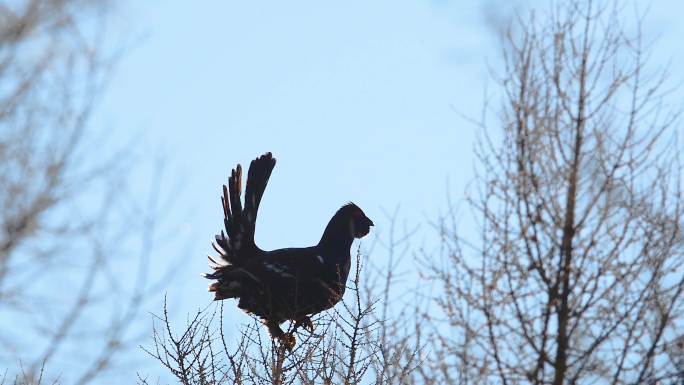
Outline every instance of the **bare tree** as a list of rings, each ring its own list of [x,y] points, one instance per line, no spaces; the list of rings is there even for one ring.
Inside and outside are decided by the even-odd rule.
[[[142,202],[128,193],[128,166],[133,154],[130,149],[117,150],[104,130],[93,129],[90,117],[106,81],[114,58],[101,47],[105,35],[104,20],[107,3],[95,0],[31,0],[0,2],[0,366],[5,374],[3,380],[30,384],[56,380],[84,384],[99,378],[115,361],[118,353],[131,344],[133,321],[148,289],[147,266],[155,237],[159,179],[153,178],[149,202]],[[136,279],[120,279],[129,276],[137,270]]]
[[[668,85],[664,71],[651,71],[647,63],[649,51],[641,29],[643,18],[638,13],[633,27],[624,23],[626,10],[617,3],[575,1],[557,3],[551,11],[520,19],[506,36],[504,48],[505,69],[501,82],[505,95],[497,130],[487,130],[485,123],[476,154],[480,163],[477,192],[468,200],[478,216],[479,241],[466,242],[446,220],[442,228],[449,254],[445,264],[431,263],[431,274],[444,288],[437,301],[447,319],[437,327],[433,353],[442,358],[435,366],[435,381],[443,383],[559,384],[592,383],[608,384],[681,383],[684,271],[684,245],[680,225],[684,207],[676,130],[678,113],[669,110],[664,98]]]
[[[369,335],[376,332],[375,324],[367,321],[373,305],[363,300],[359,284],[361,264],[358,254],[356,268],[349,290],[354,293],[353,299],[342,303],[332,311],[321,314],[314,321],[315,329],[313,333],[297,331],[292,323],[287,333],[295,333],[298,342],[292,350],[288,350],[288,345],[280,340],[270,338],[259,321],[254,317],[251,324],[243,325],[235,342],[225,334],[223,319],[223,302],[215,303],[213,311],[199,311],[188,319],[185,329],[180,333],[174,333],[165,304],[163,316],[158,317],[153,328],[153,347],[142,349],[162,364],[182,384],[217,384],[224,383],[247,384],[269,384],[278,385],[298,383],[305,384],[321,383],[330,384],[358,384],[371,365],[377,347]],[[139,383],[147,384],[148,380],[141,376]]]
[[[191,315],[180,332],[176,332],[169,318],[166,304],[162,315],[155,317],[152,346],[142,348],[169,371],[179,384],[347,384],[413,384],[410,373],[420,362],[416,343],[421,337],[413,335],[415,318],[407,310],[397,312],[401,317],[391,317],[389,307],[389,295],[395,287],[394,254],[398,257],[407,251],[404,247],[409,239],[407,235],[395,238],[390,235],[390,241],[381,245],[391,256],[387,263],[376,263],[377,272],[362,274],[362,260],[370,259],[358,252],[356,258],[356,268],[347,288],[344,300],[332,309],[316,316],[314,320],[315,328],[314,333],[295,331],[291,324],[287,333],[296,332],[297,343],[291,352],[278,340],[271,340],[258,319],[253,317],[252,323],[242,325],[236,332],[223,323],[224,313],[223,302]],[[150,384],[156,382],[140,374],[139,384]],[[362,276],[369,280],[362,285]]]
[[[365,298],[374,299],[376,305],[374,311],[369,314],[370,323],[377,326],[374,333],[366,333],[372,339],[367,342],[377,347],[366,383],[383,384],[406,384],[421,383],[416,376],[416,369],[424,364],[425,354],[423,338],[427,331],[423,329],[422,314],[429,303],[429,298],[421,288],[421,282],[411,265],[413,250],[410,242],[419,227],[415,225],[409,226],[405,223],[399,227],[399,206],[392,212],[383,212],[385,217],[382,222],[386,224],[386,231],[375,235],[373,244],[368,253],[374,257],[369,259],[364,280]]]

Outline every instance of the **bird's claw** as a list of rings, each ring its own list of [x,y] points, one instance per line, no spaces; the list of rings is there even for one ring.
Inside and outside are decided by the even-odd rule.
[[[296,343],[296,339],[293,333],[286,333],[278,339],[280,340],[280,341],[287,351],[292,352],[293,349]]]
[[[295,321],[295,330],[300,327],[303,327],[311,333],[313,333],[314,329],[314,326],[310,318],[306,316],[300,318]]]

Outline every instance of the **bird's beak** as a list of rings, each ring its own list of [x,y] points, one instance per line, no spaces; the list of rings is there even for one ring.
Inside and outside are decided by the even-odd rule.
[[[369,223],[369,226],[374,226],[374,224],[372,220],[368,219]]]

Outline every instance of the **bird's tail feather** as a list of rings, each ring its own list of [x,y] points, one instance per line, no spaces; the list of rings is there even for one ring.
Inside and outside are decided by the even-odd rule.
[[[236,291],[240,289],[238,280],[233,280],[232,273],[244,263],[246,257],[253,254],[257,249],[254,240],[255,226],[258,208],[276,161],[269,152],[252,161],[249,168],[247,177],[244,210],[241,202],[242,178],[242,169],[240,163],[232,170],[227,185],[224,185],[221,198],[224,217],[225,232],[216,235],[212,245],[219,256],[208,256],[210,267],[215,271],[210,274],[204,274],[206,278],[219,280],[210,286],[209,290],[216,293],[216,299],[231,298],[237,296]]]
[[[271,153],[269,152],[252,161],[249,167],[245,194],[245,203],[242,218],[244,226],[243,242],[247,245],[254,245],[254,240],[255,226],[259,205],[266,188],[269,179],[276,162]]]
[[[217,281],[208,286],[208,292],[214,292],[215,296],[214,300],[223,300],[223,299],[240,297],[243,287],[243,283],[245,280],[245,276],[242,269],[237,268],[231,265],[221,265],[214,268],[214,272],[209,274],[204,274],[204,278],[215,280]]]
[[[219,265],[231,265],[239,263],[239,252],[242,246],[242,242],[244,225],[242,225],[241,184],[241,179],[242,169],[240,163],[232,170],[228,181],[228,185],[223,185],[223,192],[221,199],[224,216],[224,222],[225,232],[216,235],[212,245],[219,255],[216,260],[209,258],[212,263]]]
[[[208,290],[215,293],[215,300],[238,297],[239,282],[235,281],[231,277],[236,265],[240,264],[241,249],[244,229],[242,222],[241,187],[242,169],[240,163],[232,170],[227,184],[223,188],[221,199],[224,217],[225,234],[223,231],[215,236],[212,246],[218,254],[217,256],[208,255],[209,264],[214,273],[204,274],[207,279],[218,280],[209,286]]]
[[[255,226],[258,208],[270,176],[276,161],[269,152],[252,161],[249,168],[246,189],[244,210],[241,203],[241,190],[242,168],[239,164],[232,171],[227,185],[223,186],[222,204],[224,215],[225,232],[217,235],[213,244],[214,248],[227,263],[234,265],[240,265],[243,261],[245,256],[252,254],[256,249],[254,238]]]

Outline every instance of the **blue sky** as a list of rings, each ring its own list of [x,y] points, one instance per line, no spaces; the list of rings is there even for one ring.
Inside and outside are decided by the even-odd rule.
[[[264,248],[314,244],[335,209],[352,200],[374,219],[380,232],[384,228],[382,209],[393,210],[398,204],[405,220],[416,223],[434,218],[445,205],[448,179],[454,191],[462,191],[472,172],[471,149],[475,129],[460,118],[458,111],[479,113],[487,74],[484,47],[492,43],[476,2],[457,9],[448,5],[413,2],[344,3],[323,5],[318,2],[256,4],[217,2],[199,8],[177,0],[144,5],[137,3],[117,9],[117,22],[131,25],[131,38],[141,37],[122,58],[104,101],[100,119],[124,135],[140,134],[140,143],[149,155],[161,155],[166,159],[167,181],[179,194],[170,219],[185,234],[196,238],[192,270],[203,271],[209,238],[221,226],[220,187],[238,161],[244,165],[261,153],[272,151],[278,161],[264,199],[257,229],[257,243]]]
[[[166,163],[166,193],[178,196],[164,223],[183,245],[185,265],[168,293],[177,299],[179,313],[191,312],[211,301],[199,273],[206,271],[206,253],[210,251],[209,238],[221,227],[220,187],[237,161],[243,164],[269,150],[279,159],[260,209],[256,240],[263,249],[316,244],[329,218],[341,204],[354,200],[375,222],[377,234],[388,230],[383,211],[400,207],[401,221],[422,226],[414,243],[430,245],[435,236],[428,223],[446,208],[447,184],[454,202],[462,198],[473,169],[472,147],[477,129],[459,115],[479,116],[486,87],[496,89],[487,66],[497,67],[500,52],[491,22],[512,8],[492,1],[359,1],[329,2],[313,1],[233,2],[224,0],[203,2],[172,1],[124,2],[114,10],[112,28],[131,43],[121,60],[95,120],[125,138],[139,135],[139,145],[150,158],[162,156]],[[671,7],[682,7],[675,2],[654,2],[646,27],[648,36],[661,35],[654,54],[655,65],[671,59],[673,80],[684,79],[684,58],[681,41],[684,31]],[[164,292],[144,310],[158,313]],[[681,92],[675,93],[672,100],[681,105]],[[141,191],[148,185],[141,179]]]
[[[107,101],[107,122],[118,130],[128,128],[144,132],[147,145],[162,148],[177,172],[184,173],[184,189],[196,202],[214,200],[195,209],[205,217],[216,209],[217,188],[237,161],[245,163],[257,155],[271,150],[279,160],[264,206],[258,238],[266,247],[278,247],[278,240],[268,235],[268,228],[282,227],[281,234],[296,243],[313,243],[323,220],[340,205],[352,199],[371,214],[381,206],[392,207],[399,203],[414,216],[434,211],[441,205],[448,173],[457,178],[468,171],[473,128],[460,121],[454,107],[470,112],[478,108],[482,93],[480,85],[487,78],[481,47],[488,42],[485,31],[455,23],[452,18],[440,16],[440,7],[409,1],[401,7],[386,1],[371,8],[359,2],[324,6],[314,2],[294,6],[290,3],[240,7],[223,1],[199,8],[179,2],[164,2],[158,7],[124,9],[119,12],[129,13],[144,39],[123,58]],[[282,218],[297,216],[298,226],[283,226]],[[476,19],[480,10],[475,4],[468,11]]]

